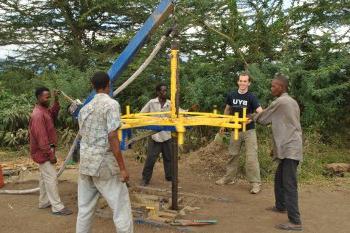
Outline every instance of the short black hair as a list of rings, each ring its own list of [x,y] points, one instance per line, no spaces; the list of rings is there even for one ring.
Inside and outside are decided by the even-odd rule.
[[[50,92],[50,90],[46,87],[38,87],[37,89],[36,87],[35,94],[36,98],[38,99],[38,98],[42,93],[46,91]]]
[[[163,83],[161,83],[157,85],[155,91],[156,89],[156,93],[160,91],[162,86],[168,87],[167,86],[167,85]]]
[[[109,84],[110,80],[109,76],[106,72],[98,71],[92,76],[91,81],[92,84],[95,90],[98,90],[103,89]]]
[[[281,73],[276,73],[274,77],[274,80],[277,80],[281,82],[285,90],[288,91],[288,88],[289,84],[288,77],[285,75]]]

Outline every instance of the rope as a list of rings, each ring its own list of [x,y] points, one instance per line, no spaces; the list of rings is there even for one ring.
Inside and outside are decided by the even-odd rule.
[[[144,62],[131,77],[120,86],[113,92],[113,97],[114,97],[120,93],[122,91],[137,78],[150,63],[151,62],[162,47],[166,40],[169,35],[172,36],[172,28],[166,32],[166,35],[163,35],[151,53],[146,59]]]
[[[70,103],[74,103],[76,101],[74,100],[69,96],[61,90],[60,91],[64,98],[68,100]]]

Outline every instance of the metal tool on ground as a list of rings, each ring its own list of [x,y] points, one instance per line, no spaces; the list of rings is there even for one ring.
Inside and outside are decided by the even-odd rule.
[[[177,226],[199,226],[210,225],[217,224],[218,222],[218,221],[214,219],[212,220],[191,220],[177,219],[170,223],[170,225]]]
[[[147,225],[159,228],[170,229],[174,229],[173,227],[168,225],[168,224],[153,220],[146,219],[142,218],[135,218],[134,221],[135,224],[140,224]],[[177,226],[176,230],[180,232],[192,232],[192,230],[188,228],[182,227],[180,226],[181,225]]]

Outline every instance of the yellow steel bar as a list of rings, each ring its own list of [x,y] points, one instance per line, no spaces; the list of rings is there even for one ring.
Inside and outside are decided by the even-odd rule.
[[[124,118],[139,117],[145,116],[149,116],[158,115],[156,116],[162,115],[166,115],[172,113],[169,111],[165,112],[158,112],[142,113],[135,113],[127,115],[122,115],[121,119],[122,118],[123,119]]]
[[[191,115],[206,116],[218,117],[227,118],[231,118],[235,116],[230,115],[217,114],[213,113],[197,112],[180,112],[181,115]]]
[[[230,122],[218,119],[201,119],[200,121],[193,119],[194,120],[186,121],[185,120],[184,125],[189,126],[194,126],[205,125],[209,126],[211,125],[215,126],[219,126],[231,128],[238,128],[240,129],[242,127],[241,124],[234,123],[230,123]]]
[[[180,112],[180,114],[178,115],[185,116],[196,116],[196,117],[200,116],[218,118],[234,118],[234,116],[230,115],[226,115],[210,113],[198,112]],[[127,115],[122,115],[122,119],[132,118],[135,117],[149,116],[158,115],[156,116],[163,115],[169,115],[172,113],[169,111],[167,112],[160,112],[142,113],[135,113]]]
[[[246,122],[247,118],[246,120],[246,114],[247,108],[243,108],[243,112],[242,121],[243,119],[242,124],[242,131],[245,132],[246,130]]]
[[[213,126],[230,128],[234,128],[241,129],[242,125],[238,123],[231,123],[228,121],[224,119],[215,119],[211,118],[205,119],[202,118],[199,120],[195,118],[190,119],[185,117],[182,121],[169,119],[154,119],[146,121],[142,119],[131,119],[123,120],[123,125],[127,124],[129,128],[130,127],[148,126],[150,125],[171,126],[181,125],[186,126],[198,126],[202,125]]]
[[[185,124],[193,124],[200,125],[204,123],[207,124],[211,122],[218,122],[225,123],[236,122],[240,123],[244,122],[242,118],[237,118],[234,116],[230,118],[207,117],[202,116],[184,117],[180,114],[179,118],[171,118],[163,117],[165,118],[153,117],[147,117],[127,118],[123,118],[122,121],[125,122],[143,122],[143,124],[148,125],[154,122],[167,122],[169,123],[182,122]],[[242,127],[241,125],[240,128]]]
[[[165,118],[155,117],[148,117],[128,118],[122,118],[123,123],[124,122],[128,122],[141,121],[147,124],[150,122],[166,122],[164,121],[171,122],[180,122],[178,121],[187,122],[196,122],[196,120],[198,124],[201,124],[202,122],[211,121],[217,121],[230,123],[228,122],[233,122],[237,119],[235,118],[219,118],[207,117],[199,116],[197,117],[191,117],[173,118],[175,119],[164,117]],[[239,119],[237,120],[241,122],[241,120]]]
[[[233,134],[234,139],[237,140],[238,138],[239,129],[244,129],[247,122],[246,109],[243,109],[243,115],[240,119],[238,112],[233,116],[216,114],[214,113],[192,112],[183,112],[177,116],[175,112],[175,118],[167,117],[157,117],[157,116],[166,114],[170,115],[172,113],[170,112],[144,113],[130,114],[130,109],[127,109],[127,115],[122,116],[122,121],[123,123],[121,129],[140,127],[153,125],[164,126],[173,126],[176,128],[178,144],[184,144],[184,134],[186,130],[185,126],[197,126],[201,125],[219,127],[230,128],[234,129]],[[121,130],[118,133],[119,138],[121,139]]]
[[[232,118],[235,116],[229,115],[217,114],[213,113],[197,112],[180,112],[180,115],[186,115],[193,116],[191,115],[198,116],[202,116],[215,117],[228,118]],[[130,116],[123,115],[122,118],[129,117],[147,116],[158,115],[164,115],[171,114],[171,112],[169,111],[165,112],[159,112],[141,113],[135,113],[128,115]],[[241,118],[239,119],[244,119],[242,118]]]
[[[122,127],[117,130],[118,136],[119,141],[122,141],[122,129],[121,131],[122,128]]]
[[[174,49],[172,49],[171,52],[171,100],[170,98],[171,104],[171,118],[176,118],[176,99],[177,85],[176,81],[178,64],[178,50]]]
[[[242,123],[247,121],[247,117],[246,120],[243,118],[236,118],[235,116],[227,117],[221,117],[213,115],[209,115],[207,116],[201,115],[197,116],[193,115],[194,116],[179,115],[179,118],[180,118],[187,119],[199,119],[197,120],[204,119],[218,119],[228,121],[235,121],[236,119],[240,122],[242,122]],[[178,118],[171,118],[167,117],[149,116],[134,116],[132,113],[131,116],[126,117],[122,116],[123,121],[124,120],[139,119],[144,119],[142,120],[149,119],[163,119],[161,120],[167,119],[171,120],[176,121]]]
[[[235,128],[234,131],[234,140],[238,140],[238,128]],[[238,120],[239,116],[239,113],[237,112],[236,111],[235,116],[236,120],[235,118],[235,124],[239,124],[239,118]]]
[[[184,126],[182,124],[178,124],[177,126],[176,124],[176,128],[177,134],[178,144],[181,145],[184,143],[184,134],[186,130]]]
[[[130,115],[130,105],[126,105],[126,115]]]

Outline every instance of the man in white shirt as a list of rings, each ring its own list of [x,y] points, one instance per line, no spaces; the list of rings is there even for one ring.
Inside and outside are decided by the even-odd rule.
[[[158,158],[160,153],[162,153],[163,161],[164,168],[165,178],[168,182],[172,180],[171,171],[171,131],[161,131],[151,136],[149,140],[147,157],[145,163],[142,174],[142,180],[141,185],[145,186],[149,184],[152,176],[154,165]],[[156,112],[165,112],[170,111],[170,100],[167,99],[167,88],[165,84],[160,84],[156,86],[156,91],[157,97],[151,100],[142,108],[141,113]],[[158,116],[162,118],[162,115]]]
[[[119,103],[108,95],[110,91],[110,80],[108,74],[102,72],[98,72],[92,77],[91,81],[96,93],[93,99],[80,110],[78,121],[79,121],[79,134],[81,135],[80,152],[80,161],[78,185],[78,212],[76,228],[76,233],[87,233],[91,232],[91,226],[96,204],[101,194],[104,197],[113,212],[113,219],[118,233],[133,233],[133,222],[130,202],[128,190],[126,184],[129,178],[120,149],[117,130],[121,126],[120,115],[120,107]]]

